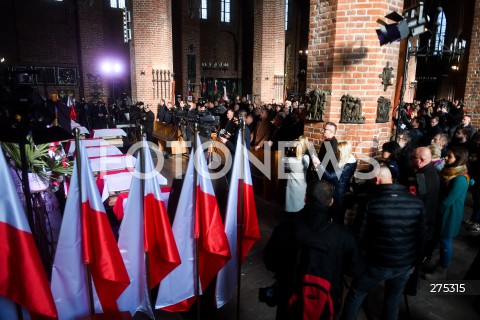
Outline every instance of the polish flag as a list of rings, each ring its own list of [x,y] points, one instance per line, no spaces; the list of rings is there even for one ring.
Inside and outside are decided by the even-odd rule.
[[[260,233],[258,223],[254,197],[254,193],[247,149],[242,144],[242,131],[240,131],[237,139],[235,155],[228,197],[226,214],[225,219],[225,231],[227,235],[230,246],[232,257],[220,271],[217,277],[216,288],[216,299],[217,309],[226,304],[231,298],[237,283],[239,249],[241,252],[241,260],[240,265],[244,262],[248,253],[256,241],[260,239]],[[242,215],[240,206],[243,202],[243,221],[237,221]],[[239,234],[238,236],[239,226],[241,234],[241,245],[238,247]],[[243,199],[239,196],[243,191]]]
[[[230,258],[230,252],[228,242],[221,219],[218,204],[213,189],[205,159],[203,154],[199,137],[197,135],[197,153],[193,149],[188,165],[172,229],[176,239],[182,261],[181,265],[168,275],[160,284],[158,296],[156,302],[156,307],[173,312],[188,311],[195,300],[195,285],[196,281],[195,268],[195,241],[198,241],[198,254],[200,290],[204,291],[218,272]],[[194,160],[197,173],[197,180],[194,184]],[[196,189],[194,198],[194,185]]]
[[[120,228],[118,245],[130,278],[130,284],[117,301],[120,311],[130,311],[132,316],[138,311],[146,312],[153,320],[154,316],[151,307],[149,292],[152,288],[159,284],[163,278],[179,265],[181,261],[169,221],[163,195],[159,186],[159,177],[156,173],[150,151],[146,142],[143,140],[142,155],[142,161],[137,161],[130,189],[124,217]],[[147,287],[146,261],[145,252],[149,253],[150,283]],[[141,173],[141,162],[145,163],[145,174]],[[145,188],[141,186],[144,180]]]
[[[67,103],[67,107],[71,108],[70,109],[70,114],[71,120],[75,121],[77,119],[77,115],[74,106],[73,99],[69,96],[68,95]]]
[[[16,189],[6,162],[0,147],[0,181],[2,181],[2,190],[0,194],[0,296],[5,298],[2,302],[10,304],[16,303],[34,314],[38,314],[53,318],[57,317],[57,312],[42,263],[22,205],[16,193]],[[5,313],[8,309],[1,307],[0,312],[0,319],[10,319]]]
[[[51,287],[59,315],[59,319],[74,319],[89,315],[90,311],[90,304],[86,274],[86,264],[88,263],[92,277],[96,313],[104,312],[105,313],[118,311],[116,300],[129,284],[129,278],[106,214],[90,165],[83,143],[81,140],[80,145],[81,169],[81,202],[79,191],[80,182],[77,172],[77,164],[75,160],[70,186],[69,194],[65,209],[53,266]]]
[[[224,92],[223,99],[224,101],[228,101],[228,98],[227,89],[225,85],[223,86]]]

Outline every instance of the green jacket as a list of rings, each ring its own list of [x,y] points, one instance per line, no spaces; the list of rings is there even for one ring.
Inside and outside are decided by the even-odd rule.
[[[450,181],[446,195],[440,203],[439,211],[440,215],[440,232],[441,236],[453,238],[459,234],[460,227],[463,217],[465,199],[467,194],[468,186],[467,178],[464,176],[457,176]]]

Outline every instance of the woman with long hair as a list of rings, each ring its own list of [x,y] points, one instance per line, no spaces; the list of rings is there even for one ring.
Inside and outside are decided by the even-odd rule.
[[[324,165],[320,162],[319,167],[320,174],[323,174],[320,178],[329,182],[336,187],[333,196],[334,201],[330,209],[330,214],[334,222],[344,225],[344,218],[346,210],[345,195],[349,188],[351,178],[355,172],[357,165],[356,160],[352,154],[352,147],[350,143],[346,141],[338,143],[336,158],[337,156],[338,166],[333,166],[335,170],[331,171],[325,170],[326,164]]]
[[[304,202],[307,185],[306,178],[306,174],[310,163],[310,159],[307,153],[308,149],[308,139],[304,136],[299,136],[298,141],[294,141],[295,153],[295,157],[289,157],[284,159],[285,163],[285,169],[287,174],[287,178],[285,202],[285,212],[297,212],[304,208],[305,202]]]
[[[451,262],[452,254],[452,239],[458,235],[463,216],[465,200],[469,185],[470,179],[466,164],[468,160],[468,152],[466,148],[462,147],[450,147],[447,151],[445,159],[445,165],[440,173],[441,187],[441,194],[439,208],[439,215],[437,225],[439,234],[440,252],[440,259],[439,263],[431,273],[425,275],[426,280],[441,280],[446,279],[447,270]]]

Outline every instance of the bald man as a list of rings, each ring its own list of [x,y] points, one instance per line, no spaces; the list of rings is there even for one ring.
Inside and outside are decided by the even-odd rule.
[[[423,261],[427,267],[431,264],[431,258],[435,245],[435,230],[436,230],[435,226],[437,219],[437,206],[439,198],[440,188],[440,181],[438,173],[432,163],[432,155],[430,149],[427,147],[419,147],[414,150],[411,157],[411,164],[415,171],[415,175],[409,179],[409,185],[411,192],[418,196],[419,199],[423,202],[426,218],[426,222],[425,237],[426,243]]]
[[[374,179],[375,186],[369,199],[359,210],[357,217],[357,234],[360,244],[364,249],[367,261],[367,266],[361,275],[354,279],[344,305],[342,319],[356,319],[361,304],[369,292],[385,280],[385,288],[383,309],[381,319],[397,319],[400,299],[413,268],[418,262],[423,250],[424,214],[422,202],[410,193],[403,185],[392,183],[391,173],[388,167],[380,167]]]

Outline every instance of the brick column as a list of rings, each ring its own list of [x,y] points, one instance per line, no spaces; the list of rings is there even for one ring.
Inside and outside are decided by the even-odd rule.
[[[152,82],[152,69],[157,70],[167,70],[173,72],[172,26],[171,0],[134,0],[132,4],[132,39],[130,45],[132,93],[132,99],[136,101],[141,101],[152,106],[152,111],[156,112],[157,105],[162,97],[169,101],[172,93],[158,97],[156,88],[156,84]]]
[[[472,124],[476,127],[480,127],[480,62],[479,58],[480,54],[480,1],[476,0],[475,5],[473,23],[470,43],[466,44],[469,51],[469,57],[467,74],[466,87],[464,101],[468,112],[473,114]]]
[[[268,102],[275,98],[278,101],[282,101],[283,88],[278,92],[274,87],[274,76],[284,76],[285,70],[284,66],[285,46],[285,0],[255,0],[254,7],[254,43],[253,66],[253,93],[256,102],[263,101]]]
[[[325,120],[339,124],[336,136],[339,141],[348,141],[352,143],[354,152],[357,157],[361,154],[369,156],[376,154],[379,145],[383,144],[390,137],[391,129],[391,123],[376,123],[377,101],[381,96],[391,100],[393,105],[395,90],[395,85],[389,86],[385,92],[379,76],[388,61],[393,68],[394,75],[398,72],[399,49],[399,42],[380,47],[375,30],[380,26],[375,22],[392,11],[403,12],[403,1],[380,0],[373,2],[343,0],[317,1],[312,0],[310,6],[310,26],[308,63],[307,70],[307,89],[318,88],[322,90],[331,90],[331,95],[327,96],[327,104],[325,116]],[[362,100],[362,110],[365,120],[365,124],[349,124],[339,123],[341,115],[341,97],[346,94]],[[318,146],[321,142],[322,136],[320,132],[323,123],[305,123],[305,133]],[[399,81],[400,77],[396,76],[392,81]]]
[[[108,103],[108,99],[110,90],[109,84],[109,79],[102,75],[100,71],[100,62],[103,57],[105,31],[102,23],[98,22],[103,20],[104,10],[104,3],[97,1],[91,5],[84,2],[79,2],[80,28],[81,47],[83,67],[83,78],[85,97],[87,101],[95,97],[91,96],[94,91],[99,93],[98,99]],[[89,74],[100,80],[96,82],[88,78]],[[100,85],[101,89],[96,88],[95,85]]]

